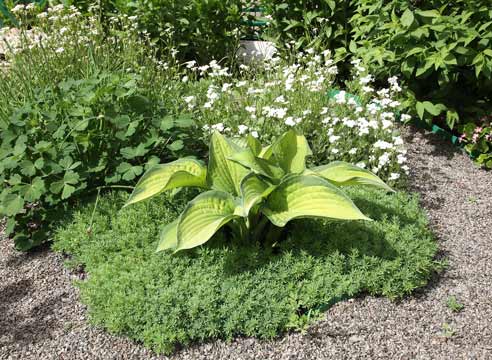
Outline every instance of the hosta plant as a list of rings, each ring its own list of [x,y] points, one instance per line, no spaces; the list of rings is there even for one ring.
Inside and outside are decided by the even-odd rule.
[[[169,249],[176,251],[196,247],[206,242],[221,228],[226,225],[231,229],[233,235],[241,240],[272,241],[289,221],[296,218],[319,217],[347,220],[369,220],[340,188],[349,185],[366,185],[379,187],[391,191],[389,187],[373,173],[344,162],[336,162],[310,169],[306,168],[306,157],[312,153],[305,137],[292,130],[285,133],[270,146],[264,147],[252,135],[244,139],[228,139],[216,131],[211,135],[208,168],[195,159],[185,158],[170,163],[157,165],[147,171],[139,181],[125,206],[149,198],[167,190],[190,186],[207,189],[188,204],[177,220],[164,226],[157,251]],[[264,227],[271,222],[268,230]]]

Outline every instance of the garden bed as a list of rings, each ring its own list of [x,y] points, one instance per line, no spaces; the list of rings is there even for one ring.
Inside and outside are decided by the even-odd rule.
[[[411,187],[422,194],[422,203],[430,217],[433,230],[438,236],[442,256],[450,263],[448,269],[433,280],[431,284],[416,294],[396,303],[383,298],[365,296],[335,304],[327,313],[324,319],[304,333],[291,333],[272,341],[263,341],[247,338],[236,338],[231,343],[219,341],[184,349],[172,356],[177,359],[204,358],[228,359],[270,358],[274,359],[335,357],[354,358],[367,357],[390,358],[406,356],[413,358],[448,358],[451,352],[456,358],[485,357],[492,351],[491,337],[492,329],[488,321],[492,316],[489,294],[492,279],[488,262],[492,254],[490,248],[491,200],[487,193],[492,185],[491,174],[475,168],[468,158],[440,140],[411,130],[406,137],[409,142],[409,160],[411,167]],[[0,324],[0,357],[26,359],[58,357],[68,357],[72,359],[111,358],[116,352],[136,359],[160,358],[129,340],[113,336],[86,324],[86,309],[78,301],[78,292],[71,284],[72,279],[85,276],[77,271],[69,275],[63,267],[63,259],[45,248],[29,254],[14,253],[11,242],[1,241],[0,275],[2,279],[8,279],[2,286],[0,305],[5,316]],[[452,296],[465,307],[460,312],[453,312],[447,303]]]

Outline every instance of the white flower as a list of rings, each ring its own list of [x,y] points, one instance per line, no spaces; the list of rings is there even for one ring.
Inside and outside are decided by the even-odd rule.
[[[382,127],[383,129],[387,129],[393,126],[393,122],[389,120],[382,120]]]
[[[213,108],[212,107],[213,103],[211,102],[207,102],[202,106],[207,109]]]
[[[401,154],[398,154],[397,156],[397,160],[398,164],[403,164],[405,163],[407,159],[405,155]]]
[[[328,108],[327,107],[323,107],[321,111],[320,110],[320,115],[324,115],[328,112]]]
[[[274,101],[276,103],[284,104],[287,103],[283,95],[281,95],[277,97]]]
[[[339,149],[335,148],[333,148],[332,150],[331,148],[331,153],[336,154],[340,153],[339,152]]]
[[[185,83],[189,80],[189,77],[185,75],[185,77],[184,75],[181,80],[184,84]]]
[[[362,77],[359,79],[359,83],[362,85],[365,85],[373,81],[373,79],[372,75],[368,75],[364,77]]]
[[[293,118],[294,117],[287,117],[284,122],[287,126],[295,126],[296,124],[296,123]]]
[[[407,114],[402,114],[401,117],[401,121],[404,122],[409,121],[411,118],[411,116]]]
[[[348,153],[352,155],[356,154],[357,152],[357,148],[351,148]]]
[[[56,53],[60,53],[64,52],[65,49],[62,47],[60,47],[56,49],[55,52]]]
[[[246,105],[245,110],[248,112],[252,114],[256,112],[256,107],[252,106],[247,106]]]
[[[232,85],[231,83],[224,83],[222,86],[222,92],[227,92],[228,90]]]
[[[358,162],[356,165],[357,167],[364,168],[366,167],[366,164],[363,162]]]
[[[340,104],[344,104],[346,101],[346,92],[342,90],[337,94],[334,97],[336,101],[336,103]]]
[[[196,61],[194,60],[192,60],[184,63],[187,68],[189,69],[193,68],[196,64]]]
[[[224,130],[224,124],[222,123],[218,123],[211,126],[212,129],[217,131],[219,132],[223,132]]]
[[[400,178],[400,174],[396,173],[391,173],[389,179],[390,180],[396,180]]]
[[[402,145],[404,144],[403,139],[399,136],[395,136],[397,137],[393,137],[393,143],[398,146]]]
[[[340,136],[335,135],[331,135],[328,140],[329,140],[330,143],[334,143],[340,139]]]
[[[370,93],[374,91],[374,89],[372,87],[368,86],[363,86],[362,89],[362,91],[366,93]]]
[[[393,148],[393,144],[382,140],[377,140],[373,145],[374,148],[383,149],[391,149]]]
[[[380,156],[378,162],[379,160],[379,167],[383,167],[384,166],[389,162],[390,158],[390,154],[385,152]]]
[[[312,113],[312,111],[310,110],[304,110],[302,114],[304,115],[302,116],[306,116]]]
[[[250,133],[254,138],[258,138],[259,136],[259,135],[257,131],[253,131]]]
[[[238,126],[238,133],[240,134],[244,134],[249,128],[248,126],[242,124]]]

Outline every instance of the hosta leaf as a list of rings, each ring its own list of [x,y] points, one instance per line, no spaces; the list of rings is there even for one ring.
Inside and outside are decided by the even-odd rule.
[[[177,231],[178,223],[179,219],[176,220],[164,226],[161,231],[160,240],[156,252],[162,251],[170,249],[175,249],[177,246]]]
[[[266,182],[256,175],[257,174],[250,173],[242,180],[241,185],[241,192],[242,206],[243,216],[248,216],[250,209],[254,206],[262,201],[270,192],[274,190],[275,186]]]
[[[306,157],[313,154],[306,139],[303,135],[297,134],[294,130],[290,130],[282,135],[272,146],[272,152],[280,167],[287,173],[302,173],[305,169],[305,165]]]
[[[270,159],[270,158],[272,155],[272,146],[270,145],[263,147],[260,152],[258,156],[265,159]]]
[[[279,179],[284,175],[284,171],[280,167],[276,166],[269,161],[255,156],[250,149],[233,154],[230,158],[229,156],[228,159],[241,165],[246,168],[264,176],[268,177],[272,179]]]
[[[262,146],[259,140],[255,138],[250,134],[249,133],[246,137],[238,138],[231,138],[227,139],[229,140],[233,143],[244,149],[250,149],[256,157],[261,151],[262,150]]]
[[[235,195],[239,194],[239,186],[242,179],[249,171],[242,166],[227,159],[242,149],[239,146],[228,141],[219,132],[214,132],[211,137],[210,144],[210,151],[207,178],[207,181],[210,187],[216,190],[224,191]]]
[[[369,220],[341,190],[326,180],[318,176],[302,175],[295,175],[289,177],[276,188],[267,198],[265,202],[265,206],[262,211],[274,225],[282,227],[291,220],[296,218],[313,217],[322,217],[338,219],[355,220],[361,219],[365,220]]]
[[[387,185],[376,175],[369,171],[348,163],[340,161],[336,161],[326,165],[309,169],[338,186],[363,185],[376,187],[384,189],[388,191],[395,191]]]
[[[176,251],[192,248],[200,245],[206,242],[225,224],[235,218],[239,217],[235,212],[236,205],[233,197],[229,194],[222,191],[212,190],[199,195],[187,205],[180,217],[177,232],[177,244]]]
[[[125,206],[154,196],[166,190],[182,187],[188,187],[192,186],[201,187],[206,187],[206,169],[204,165],[197,160],[188,158],[183,158],[170,163],[156,165],[149,169],[139,180]]]

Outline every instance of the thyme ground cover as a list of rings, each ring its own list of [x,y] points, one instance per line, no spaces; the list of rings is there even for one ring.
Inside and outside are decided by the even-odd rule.
[[[83,265],[89,275],[87,280],[78,283],[83,301],[87,304],[92,322],[101,325],[111,332],[126,335],[159,352],[171,353],[177,345],[220,338],[230,339],[237,335],[272,338],[287,330],[303,330],[336,301],[366,293],[398,298],[425,284],[438,265],[433,259],[437,249],[424,214],[419,208],[417,198],[403,193],[388,195],[382,191],[349,189],[349,194],[359,208],[375,222],[340,222],[295,220],[288,228],[288,235],[275,246],[263,248],[252,243],[232,242],[217,236],[204,246],[175,254],[155,253],[161,224],[173,221],[193,194],[182,192],[171,201],[167,196],[120,210],[129,195],[116,193],[100,199],[96,212],[91,204],[77,213],[73,222],[57,232],[53,249],[71,254],[70,266]]]

